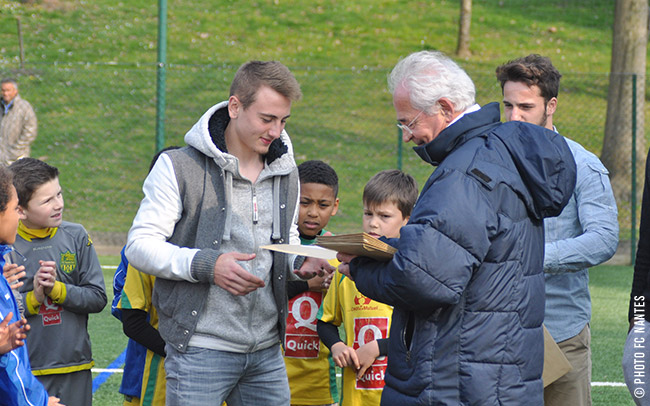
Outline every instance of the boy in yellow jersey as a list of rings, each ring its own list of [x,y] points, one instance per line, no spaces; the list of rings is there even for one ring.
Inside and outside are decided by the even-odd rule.
[[[125,334],[147,348],[143,374],[140,401],[140,406],[165,406],[166,383],[164,365],[165,352],[164,348],[165,344],[158,331],[158,316],[156,310],[151,301],[155,277],[141,272],[129,265],[126,274],[126,278],[118,308],[122,309],[122,317]]]
[[[384,384],[384,376],[387,364],[385,340],[388,336],[392,312],[392,307],[367,298],[358,291],[353,281],[337,272],[326,295],[319,313],[318,333],[323,343],[331,350],[333,359],[338,367],[343,368],[343,376],[341,406],[360,406],[379,405]],[[388,238],[395,238],[399,237],[401,227],[407,223],[418,194],[417,184],[413,177],[398,170],[387,170],[378,173],[367,182],[363,194],[363,231],[377,238],[384,236]],[[338,328],[342,324],[345,331],[346,343],[339,337]]]
[[[337,403],[339,398],[336,383],[336,370],[328,348],[321,344],[316,330],[317,314],[333,274],[325,274],[306,281],[288,281],[289,312],[287,319],[287,328],[284,345],[285,349],[284,357],[291,393],[291,404],[295,406],[332,405]],[[338,178],[334,169],[323,161],[311,160],[302,163],[298,167],[300,182],[300,193],[298,227],[301,244],[310,245],[316,241],[316,237],[327,233],[324,229],[338,208]],[[331,260],[332,265],[337,266],[339,261]]]
[[[123,377],[119,392],[126,396],[122,406],[142,406],[151,405],[164,406],[166,398],[166,382],[164,366],[165,348],[165,343],[158,330],[158,316],[155,308],[152,304],[152,295],[155,277],[141,272],[131,266],[125,256],[123,248],[121,262],[115,275],[113,281],[115,296],[113,303],[112,313],[122,321],[124,333],[130,338],[127,346]],[[163,149],[155,154],[149,166],[149,173],[160,156],[164,152],[180,148],[176,146],[171,146]]]
[[[94,364],[87,327],[89,314],[101,312],[107,302],[103,274],[92,242],[83,226],[62,220],[64,204],[58,169],[34,158],[23,158],[8,166],[14,176],[13,182],[17,191],[19,203],[18,208],[21,218],[15,243],[15,250],[9,254],[11,263],[24,265],[26,276],[24,283],[19,289],[25,309],[25,317],[31,326],[27,342],[32,371],[50,394],[59,398],[62,404],[70,406],[92,406],[92,378],[91,369]]]

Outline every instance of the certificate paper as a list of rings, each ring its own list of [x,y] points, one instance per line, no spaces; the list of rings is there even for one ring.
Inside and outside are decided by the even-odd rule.
[[[259,247],[264,249],[286,253],[328,260],[335,259],[337,252],[333,250],[317,246],[284,244],[271,244]]]

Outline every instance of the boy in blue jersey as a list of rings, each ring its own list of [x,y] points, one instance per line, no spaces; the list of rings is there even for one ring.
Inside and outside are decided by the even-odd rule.
[[[50,393],[56,395],[68,406],[87,406],[92,404],[92,378],[91,369],[94,364],[92,357],[90,340],[87,330],[88,314],[101,312],[107,302],[103,276],[99,262],[91,240],[82,225],[63,221],[62,216],[64,205],[57,169],[40,160],[32,158],[24,158],[10,165],[18,197],[18,210],[21,216],[14,247],[23,255],[24,259],[13,253],[9,254],[12,262],[25,265],[26,278],[23,285],[19,290],[22,296],[27,320],[33,328],[27,340],[30,360],[34,374]]]
[[[13,282],[17,273],[8,279],[4,277],[0,278],[0,334],[0,405],[15,405],[62,406],[57,397],[48,397],[47,391],[31,372],[27,349],[24,345],[25,334],[30,328],[25,319],[21,319],[19,308],[10,286],[10,281]],[[17,209],[18,201],[11,174],[6,168],[0,166],[0,268],[5,265],[4,255],[12,250],[10,245],[14,243],[20,216]]]

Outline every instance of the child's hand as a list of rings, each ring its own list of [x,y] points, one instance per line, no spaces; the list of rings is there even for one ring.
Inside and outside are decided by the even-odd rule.
[[[60,403],[60,399],[53,396],[50,396],[48,399],[48,406],[66,406]]]
[[[13,316],[13,312],[9,312],[2,322],[0,322],[0,354],[4,354],[9,352],[16,348],[24,345],[24,340],[26,337],[26,333],[30,328],[25,318],[11,324],[9,322]]]
[[[316,276],[322,276],[333,273],[337,269],[329,264],[327,260],[311,257],[307,257],[299,270],[294,270],[294,273],[302,279],[307,280],[312,278]]]
[[[357,379],[361,378],[369,367],[373,364],[377,357],[379,357],[380,353],[378,344],[376,340],[373,340],[359,347],[356,351],[358,359],[359,359],[360,367],[357,372]]]
[[[312,278],[307,281],[310,291],[318,292],[325,291],[329,288],[334,273],[330,273],[320,276],[316,276]]]
[[[40,280],[38,277],[38,274],[36,274],[33,280],[33,284],[34,288],[33,289],[34,297],[39,303],[43,303],[45,300],[46,295],[45,295],[44,291],[44,287],[41,285]]]
[[[342,342],[336,342],[331,348],[332,357],[336,365],[342,368],[349,367],[353,367],[356,372],[360,367],[359,361],[356,353],[353,348],[346,345]]]
[[[3,268],[3,275],[12,289],[16,289],[20,287],[25,283],[19,280],[25,276],[24,266],[19,266],[15,264],[6,263]]]
[[[42,287],[44,295],[49,295],[51,292],[55,282],[56,282],[56,263],[53,261],[43,261],[39,261],[40,267],[35,276],[35,280],[37,277],[39,283]],[[36,285],[36,279],[34,284]]]

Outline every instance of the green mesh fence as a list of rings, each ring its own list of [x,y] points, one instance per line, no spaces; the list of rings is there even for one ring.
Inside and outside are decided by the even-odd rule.
[[[33,146],[33,156],[46,159],[62,171],[61,181],[66,193],[67,219],[83,223],[90,231],[126,233],[142,197],[141,186],[155,148],[156,70],[154,65],[75,64],[32,64],[27,70],[0,71],[0,77],[12,76],[19,80],[21,95],[33,104],[39,120],[39,135]],[[433,168],[423,163],[411,150],[411,143],[400,148],[391,97],[386,88],[388,69],[360,67],[330,68],[290,66],[303,88],[303,100],[294,104],[287,128],[293,142],[295,156],[298,163],[308,159],[321,159],[332,165],[340,175],[340,210],[328,227],[335,232],[350,232],[360,229],[362,211],[361,194],[365,182],[378,171],[399,166],[416,177],[421,188]],[[170,65],[167,70],[166,90],[165,146],[183,144],[183,135],[210,106],[228,97],[229,86],[237,66],[186,66]],[[562,80],[558,109],[553,121],[562,134],[578,142],[600,157],[602,148],[607,106],[608,74],[565,73]],[[477,88],[477,101],[481,104],[501,100],[501,91],[492,71],[470,72]],[[632,228],[630,198],[619,202],[621,241],[628,241]],[[624,182],[632,186],[631,172]],[[642,179],[636,179],[636,185],[642,185]]]

